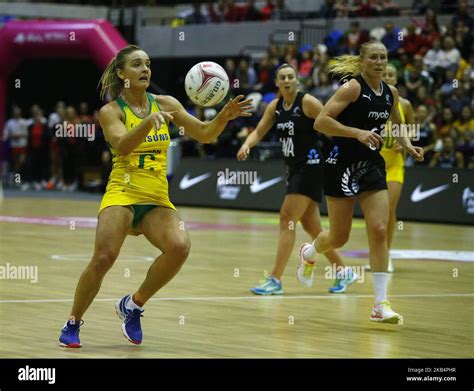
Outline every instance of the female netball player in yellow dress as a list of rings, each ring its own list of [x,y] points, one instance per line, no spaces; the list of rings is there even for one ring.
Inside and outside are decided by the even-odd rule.
[[[103,98],[107,90],[113,100],[101,108],[99,117],[104,135],[113,157],[113,167],[99,211],[94,254],[90,262],[79,279],[70,316],[62,330],[59,342],[62,347],[80,347],[79,330],[84,314],[99,291],[104,276],[114,263],[127,234],[142,235],[162,252],[150,267],[145,279],[136,292],[125,296],[116,303],[116,312],[123,321],[122,332],[129,341],[135,344],[143,342],[140,320],[144,305],[152,296],[175,276],[187,258],[190,248],[189,236],[174,206],[169,199],[166,172],[166,157],[170,139],[168,129],[169,120],[184,130],[186,134],[203,143],[212,142],[224,129],[228,121],[240,116],[250,116],[251,100],[243,100],[243,95],[229,101],[213,121],[204,123],[189,114],[174,97],[147,93],[151,75],[149,55],[137,46],[130,45],[120,51],[111,62],[101,78]]]

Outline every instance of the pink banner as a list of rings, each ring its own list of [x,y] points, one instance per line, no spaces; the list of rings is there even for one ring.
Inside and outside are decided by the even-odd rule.
[[[104,69],[115,54],[128,44],[111,23],[105,20],[92,20],[88,21],[80,20],[39,20],[17,21],[8,21],[0,31],[0,79],[5,81],[21,60],[29,58],[62,57],[70,57],[89,58],[97,64],[100,69]],[[0,91],[4,95],[0,97],[0,136],[4,126],[5,120],[5,100],[4,91]]]

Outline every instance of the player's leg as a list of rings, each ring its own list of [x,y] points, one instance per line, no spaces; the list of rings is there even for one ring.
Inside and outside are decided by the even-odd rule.
[[[177,211],[169,208],[157,207],[146,214],[139,225],[139,229],[150,242],[152,244],[163,252],[158,256],[149,269],[145,279],[140,287],[133,295],[133,299],[138,306],[143,306],[151,297],[174,277],[183,265],[189,254],[191,245],[189,236],[184,224]]]
[[[403,184],[403,180],[404,170],[403,166],[391,166],[387,168],[387,184],[389,203],[389,215],[387,231],[388,248],[389,252],[388,271],[391,274],[394,270],[393,264],[390,255],[390,251],[396,226],[397,220],[396,212],[402,189]],[[371,271],[370,265],[366,265],[366,270]]]
[[[106,273],[110,269],[117,258],[121,247],[130,227],[133,217],[133,213],[129,208],[120,206],[112,206],[102,210],[99,215],[96,231],[95,248],[93,256],[91,260],[81,275],[76,288],[73,305],[69,319],[64,328],[60,340],[61,346],[74,347],[80,347],[78,333],[82,318],[88,308],[99,291],[102,281]]]
[[[389,207],[388,192],[385,190],[379,190],[365,192],[359,195],[359,199],[361,207],[367,227],[369,246],[369,259],[373,276],[375,296],[375,304],[373,308],[370,320],[387,323],[400,324],[403,322],[403,318],[391,309],[390,303],[387,299],[387,287],[389,274],[387,273],[388,263],[387,229],[389,213]]]
[[[319,205],[315,201],[311,201],[310,205],[309,205],[300,221],[304,230],[308,233],[312,240],[315,240],[318,235],[323,231],[321,223],[321,218],[320,214]],[[331,250],[324,254],[329,261],[331,263],[336,265],[336,267],[344,267],[344,264],[338,252],[334,250]]]
[[[403,184],[401,182],[391,181],[387,182],[389,202],[389,215],[387,237],[388,242],[388,246],[389,252],[391,248],[397,222],[397,208],[398,204],[401,194]],[[389,255],[389,260],[388,271],[393,273],[393,266]]]
[[[122,332],[129,341],[135,344],[140,344],[143,336],[141,328],[140,319],[143,310],[143,306],[150,298],[176,275],[185,261],[190,251],[190,240],[183,222],[175,210],[163,207],[156,207],[147,212],[137,227],[153,245],[162,251],[150,267],[144,281],[136,292],[132,295],[126,295],[116,303],[116,310],[119,317],[123,319]]]
[[[282,294],[281,278],[285,269],[292,251],[294,247],[296,234],[296,226],[298,222],[311,202],[309,197],[299,194],[287,194],[280,210],[279,235],[278,247],[274,266],[270,276],[265,277],[260,286],[255,287],[251,289],[252,293],[263,295]]]
[[[337,251],[333,249],[325,253],[324,255],[333,266],[336,273],[333,277],[334,279],[334,284],[329,289],[329,293],[341,293],[345,292],[348,286],[357,280],[357,274],[350,268],[346,268],[341,257]],[[322,232],[321,217],[318,203],[312,201],[301,219],[301,223],[303,227],[313,240]],[[305,243],[301,246],[310,245],[310,244]],[[305,263],[300,260],[300,264],[305,264]]]
[[[316,253],[325,254],[343,246],[348,241],[352,223],[352,217],[355,201],[354,197],[341,198],[337,197],[326,197],[330,229],[321,231],[312,244],[305,244],[300,247],[300,262],[298,268],[297,276],[300,283],[306,286],[312,286],[312,268],[316,260]]]

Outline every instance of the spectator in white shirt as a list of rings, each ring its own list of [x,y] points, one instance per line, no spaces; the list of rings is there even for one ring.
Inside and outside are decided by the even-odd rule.
[[[9,141],[9,156],[11,171],[10,179],[9,180],[15,183],[15,174],[21,174],[26,158],[26,152],[28,141],[28,128],[27,121],[22,116],[22,112],[20,108],[15,106],[13,109],[13,117],[8,120],[5,125],[2,139],[4,142]]]
[[[461,57],[460,52],[455,46],[453,38],[448,36],[444,38],[443,44],[443,48],[441,51],[440,66],[445,69],[449,68],[454,70],[456,73]]]

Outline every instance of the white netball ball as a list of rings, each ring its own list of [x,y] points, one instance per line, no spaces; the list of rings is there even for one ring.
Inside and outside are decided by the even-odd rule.
[[[214,106],[221,102],[227,94],[229,89],[229,79],[224,69],[217,63],[207,61],[196,64],[192,67],[187,74],[185,80],[185,88],[188,96],[196,105],[207,107]]]

